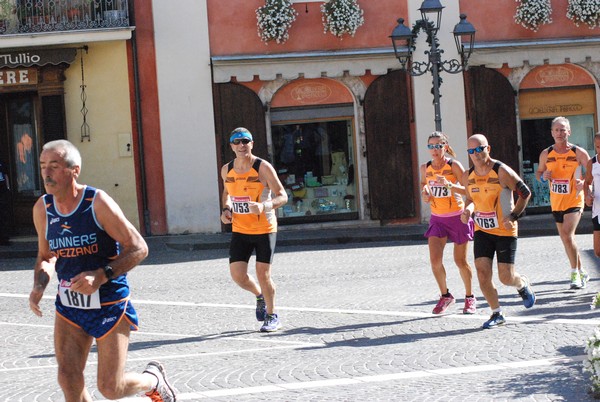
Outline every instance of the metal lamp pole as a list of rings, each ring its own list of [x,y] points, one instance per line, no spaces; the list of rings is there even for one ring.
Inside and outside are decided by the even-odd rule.
[[[430,49],[424,53],[429,56],[427,62],[417,62],[412,60],[412,53],[415,47],[415,41],[418,34],[406,26],[403,18],[398,19],[398,24],[390,35],[396,56],[402,65],[402,69],[412,76],[419,76],[428,72],[432,73],[432,92],[434,97],[435,125],[436,131],[442,131],[442,124],[440,104],[440,86],[439,73],[443,71],[454,74],[467,70],[468,61],[473,49],[475,30],[472,24],[467,21],[465,13],[460,15],[460,21],[455,27],[453,32],[458,52],[461,57],[461,61],[454,59],[442,60],[443,49],[439,49],[437,34],[441,24],[442,6],[439,0],[424,0],[420,9],[422,19],[416,23],[426,32]],[[432,15],[431,20],[427,15]]]

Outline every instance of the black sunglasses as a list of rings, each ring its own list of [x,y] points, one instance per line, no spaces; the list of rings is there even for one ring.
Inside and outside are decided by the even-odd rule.
[[[467,149],[468,154],[474,154],[475,152],[480,153],[487,149],[488,146],[487,145],[485,146],[479,146],[475,148],[473,148]]]
[[[437,149],[443,149],[445,144],[428,144],[427,147],[430,150]]]
[[[241,143],[245,145],[249,144],[252,141],[250,140],[245,138],[243,139],[234,139],[234,140],[230,142],[235,145],[239,145]]]

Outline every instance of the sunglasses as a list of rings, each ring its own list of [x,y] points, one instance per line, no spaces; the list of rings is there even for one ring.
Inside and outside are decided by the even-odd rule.
[[[236,139],[230,142],[235,145],[239,145],[241,143],[245,145],[249,144],[251,141],[251,140],[244,138],[246,139]]]
[[[438,149],[443,149],[445,145],[446,144],[428,144],[427,147],[429,150]]]
[[[468,154],[480,153],[487,149],[488,146],[487,145],[485,146],[479,146],[475,148],[473,148],[467,149]]]

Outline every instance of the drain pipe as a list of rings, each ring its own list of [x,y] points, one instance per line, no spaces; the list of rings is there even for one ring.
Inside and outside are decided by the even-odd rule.
[[[134,93],[136,105],[135,107],[136,113],[136,121],[138,133],[138,139],[139,145],[138,149],[140,170],[140,176],[141,198],[145,235],[152,236],[150,220],[150,214],[148,208],[148,199],[146,181],[145,163],[144,156],[144,144],[143,127],[141,115],[141,102],[139,80],[138,64],[137,49],[136,32],[135,28],[132,32],[131,42],[132,44],[132,63],[134,78]],[[135,16],[135,1],[129,2],[130,20],[131,23],[131,16]],[[135,19],[132,24],[135,26]]]

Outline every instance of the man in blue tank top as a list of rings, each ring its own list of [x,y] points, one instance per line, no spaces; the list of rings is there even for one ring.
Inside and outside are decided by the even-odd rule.
[[[96,340],[98,357],[98,389],[106,398],[115,399],[143,392],[155,401],[176,401],[175,391],[166,379],[164,368],[160,362],[150,361],[143,373],[125,373],[125,368],[130,332],[137,329],[137,314],[129,299],[129,287],[126,274],[147,256],[148,248],[142,236],[128,220],[114,200],[105,192],[76,182],[81,170],[81,156],[76,147],[66,140],[56,140],[44,145],[40,158],[41,175],[46,192],[34,205],[33,218],[38,236],[38,254],[34,269],[34,284],[29,299],[30,308],[37,316],[43,316],[39,303],[52,276],[56,273],[58,281],[54,338],[58,372],[58,381],[67,401],[92,401],[91,397],[85,386],[84,369],[94,339]]]

